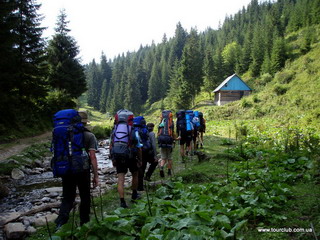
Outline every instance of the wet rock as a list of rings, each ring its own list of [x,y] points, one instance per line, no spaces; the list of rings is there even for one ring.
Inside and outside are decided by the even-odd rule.
[[[23,238],[26,234],[26,230],[24,225],[20,222],[15,222],[13,223],[9,223],[6,225],[5,226],[4,230],[7,238],[10,239],[23,239]]]
[[[16,168],[14,168],[11,173],[11,175],[12,179],[19,180],[24,178],[25,176],[25,174],[20,169]]]
[[[51,198],[47,197],[44,197],[40,200],[45,203],[52,201],[51,200]]]
[[[1,181],[0,179],[0,199],[1,199],[8,196],[9,194],[9,190]]]
[[[45,167],[44,166],[43,162],[40,160],[35,160],[34,163],[35,166],[41,168]]]
[[[41,216],[37,217],[35,220],[34,225],[37,226],[42,226],[46,225],[46,218],[48,222],[54,222],[54,221],[58,216],[58,215],[54,213],[52,214],[51,213]]]
[[[53,188],[48,188],[44,189],[44,192],[49,193],[58,192],[62,192],[62,187],[51,187]]]
[[[37,231],[34,227],[30,226],[28,227],[27,227],[26,231],[29,235],[35,233]]]
[[[0,226],[2,226],[8,223],[9,222],[13,221],[18,218],[21,214],[18,212],[3,212],[5,213],[0,213]]]

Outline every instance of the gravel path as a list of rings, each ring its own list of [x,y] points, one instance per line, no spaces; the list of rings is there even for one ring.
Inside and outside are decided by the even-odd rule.
[[[0,147],[0,162],[14,155],[18,154],[26,148],[32,145],[32,144],[45,142],[47,141],[51,141],[51,132],[47,132],[43,134],[37,136],[20,139],[10,144],[1,144]]]

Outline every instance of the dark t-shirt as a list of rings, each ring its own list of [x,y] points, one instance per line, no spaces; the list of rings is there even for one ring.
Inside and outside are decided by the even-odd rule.
[[[84,145],[87,152],[90,150],[97,150],[97,141],[95,136],[92,132],[86,131],[84,133]]]

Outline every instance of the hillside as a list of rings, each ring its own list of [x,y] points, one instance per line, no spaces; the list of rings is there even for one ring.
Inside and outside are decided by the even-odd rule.
[[[320,103],[319,99],[320,85],[320,61],[319,57],[320,51],[320,26],[314,27],[314,37],[316,40],[308,53],[303,54],[299,51],[301,43],[303,42],[304,30],[288,35],[286,38],[289,47],[288,52],[291,55],[298,55],[298,58],[286,62],[285,68],[278,72],[273,77],[269,74],[265,74],[258,78],[251,78],[244,75],[243,78],[254,89],[252,95],[241,100],[222,106],[212,106],[202,107],[199,109],[207,113],[207,118],[219,120],[224,119],[256,119],[265,118],[274,119],[280,122],[286,122],[299,123],[304,126],[317,126],[320,121]],[[198,101],[204,101],[203,96]]]

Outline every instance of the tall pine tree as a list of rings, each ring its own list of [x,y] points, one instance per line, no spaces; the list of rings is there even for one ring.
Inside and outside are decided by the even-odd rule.
[[[55,33],[52,38],[49,42],[48,49],[48,55],[49,73],[48,80],[50,84],[53,88],[63,92],[72,98],[77,98],[87,90],[85,78],[84,68],[77,57],[79,53],[79,47],[78,47],[75,39],[71,36],[69,34],[70,31],[67,26],[69,22],[67,20],[67,16],[65,10],[61,10],[57,20],[56,28],[55,29]]]

